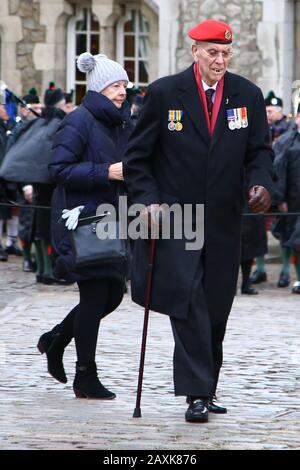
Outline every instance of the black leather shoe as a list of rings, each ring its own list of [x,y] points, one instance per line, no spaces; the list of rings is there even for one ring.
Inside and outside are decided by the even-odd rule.
[[[279,287],[285,287],[289,286],[290,282],[290,278],[289,274],[282,272],[281,271],[277,285]]]
[[[294,283],[293,287],[291,292],[295,294],[300,294],[300,281],[298,281]]]
[[[72,281],[61,278],[56,278],[54,275],[53,278],[56,284],[64,286],[66,286],[74,284],[75,281]]]
[[[218,414],[225,414],[227,413],[227,409],[219,404],[217,402],[217,398],[214,394],[214,396],[208,399],[208,403],[207,405],[209,412],[215,413]],[[188,396],[186,400],[186,403],[191,404],[192,400],[192,397]]]
[[[185,420],[188,422],[207,422],[208,420],[208,413],[209,415],[208,406],[208,400],[206,399],[197,398],[192,400],[185,414]]]
[[[40,274],[36,274],[36,282],[39,283],[45,284],[47,285],[51,285],[56,283],[56,281],[53,276],[49,275]]]
[[[7,260],[8,262],[8,255],[4,249],[2,249],[4,248],[0,246],[0,261],[6,262]]]
[[[257,284],[268,281],[267,280],[267,276],[266,272],[264,272],[256,270],[256,272],[255,270],[250,278],[250,282],[253,284]]]
[[[219,414],[226,414],[227,412],[227,408],[224,407],[217,403],[217,399],[216,396],[214,396],[208,400],[208,408],[209,412]]]
[[[23,251],[18,247],[14,244],[13,244],[8,247],[5,248],[6,253],[18,256],[23,256]]]
[[[258,291],[252,287],[250,283],[241,287],[241,292],[242,294],[251,295],[257,295],[258,293]]]

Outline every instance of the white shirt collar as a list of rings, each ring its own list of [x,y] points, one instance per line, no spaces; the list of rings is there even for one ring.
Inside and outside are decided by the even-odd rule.
[[[211,86],[207,85],[205,81],[202,80],[202,82],[204,90],[205,91],[210,88],[214,89],[216,92],[216,90],[218,83],[217,81],[213,86]]]

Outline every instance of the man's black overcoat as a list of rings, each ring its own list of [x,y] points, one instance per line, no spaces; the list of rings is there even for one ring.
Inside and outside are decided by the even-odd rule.
[[[192,67],[176,75],[159,79],[150,85],[139,120],[130,140],[124,163],[125,181],[134,202],[148,205],[154,203],[201,203],[205,205],[204,286],[206,301],[213,324],[226,321],[230,311],[235,292],[240,257],[241,217],[243,206],[244,176],[246,188],[261,184],[272,193],[272,150],[270,146],[264,101],[261,90],[247,79],[229,72],[225,73],[223,97],[214,133],[211,139],[206,123]],[[186,319],[193,278],[199,261],[200,251],[186,251],[184,240],[159,240],[157,244],[151,303],[151,309],[178,318]],[[149,243],[138,239],[135,243],[132,267],[132,299],[142,306],[145,301],[149,251]],[[248,127],[234,130],[229,130],[226,109],[247,107]],[[169,131],[168,126],[169,110],[182,110],[182,131]]]

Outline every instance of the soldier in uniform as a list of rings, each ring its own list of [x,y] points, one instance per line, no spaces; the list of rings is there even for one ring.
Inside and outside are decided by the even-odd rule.
[[[269,209],[272,187],[272,150],[269,143],[268,129],[263,96],[260,89],[248,80],[227,71],[232,53],[232,31],[229,25],[221,21],[207,20],[191,29],[188,36],[193,39],[192,52],[194,63],[186,70],[176,75],[159,79],[149,86],[140,117],[130,139],[124,163],[125,181],[134,203],[142,203],[155,222],[162,203],[192,204],[195,209],[197,204],[205,205],[204,244],[203,249],[187,250],[185,238],[157,239],[150,308],[170,316],[175,343],[174,358],[174,375],[175,395],[185,396],[189,405],[184,418],[189,422],[203,422],[208,420],[209,412],[226,413],[226,408],[219,405],[215,398],[219,374],[222,363],[222,345],[227,321],[235,294],[240,258],[241,223],[245,184],[250,208],[257,214]],[[150,244],[141,238],[135,242],[132,263],[132,299],[140,305],[145,305],[146,283]]]
[[[274,167],[277,178],[276,183],[276,188],[273,201],[281,212],[288,212],[300,213],[300,137],[299,133],[300,127],[300,105],[299,103],[296,115],[294,119],[295,127],[278,138],[274,146],[275,159],[274,162]],[[279,280],[286,278],[288,284],[290,280],[289,273],[289,260],[291,255],[294,255],[297,280],[292,289],[292,293],[300,294],[300,216],[294,215],[279,217],[273,228],[273,233],[280,241],[282,252],[286,258],[286,263],[283,267]]]
[[[265,99],[265,103],[270,134],[271,143],[273,144],[276,139],[282,134],[288,130],[291,125],[293,125],[293,122],[288,121],[286,116],[284,115],[283,108],[283,102],[281,98],[275,96],[274,92],[270,91],[268,95]]]
[[[271,90],[265,99],[265,103],[269,128],[269,132],[271,144],[275,145],[278,138],[287,131],[292,130],[296,128],[294,121],[288,121],[283,111],[283,100],[275,95]],[[287,287],[290,282],[290,278],[289,274],[290,268],[290,250],[286,247],[281,247],[282,266],[277,285],[279,287]],[[250,278],[250,282],[253,284],[258,284],[266,281],[267,277],[264,254],[256,258],[256,269]],[[266,254],[267,252],[267,233],[263,231],[266,221],[266,227],[270,226],[272,219],[270,221],[259,218],[255,218],[253,221],[253,227],[254,239],[260,233],[261,242],[266,248]],[[255,231],[255,221],[258,228]]]

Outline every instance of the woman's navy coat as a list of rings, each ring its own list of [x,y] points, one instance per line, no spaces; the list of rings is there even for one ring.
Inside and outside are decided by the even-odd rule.
[[[52,202],[53,247],[57,256],[55,275],[74,281],[97,278],[112,278],[123,281],[126,269],[125,264],[111,264],[102,268],[94,267],[76,269],[74,256],[71,245],[70,235],[65,227],[65,222],[60,218],[63,208],[71,209],[82,204],[84,208],[81,217],[95,215],[97,207],[102,203],[110,203],[116,206],[118,193],[120,189],[120,183],[108,180],[108,169],[111,164],[121,161],[126,148],[129,131],[129,108],[127,104],[120,110],[105,96],[96,92],[88,91],[81,105],[64,119],[57,132],[54,141],[52,161],[49,168],[57,187],[54,192]]]

